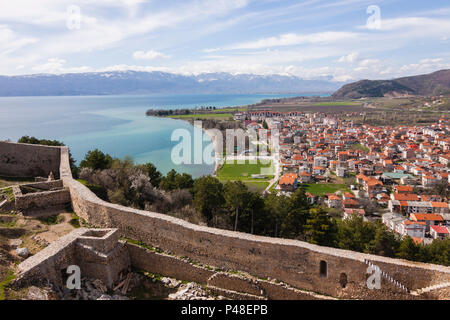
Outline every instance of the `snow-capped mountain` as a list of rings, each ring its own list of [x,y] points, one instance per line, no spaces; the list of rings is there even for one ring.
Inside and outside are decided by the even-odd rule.
[[[61,95],[100,95],[123,94],[142,94],[163,93],[167,94],[176,93],[185,94],[189,93],[196,94],[218,94],[297,93],[321,93],[332,92],[341,87],[342,83],[334,82],[327,80],[304,80],[296,76],[242,74],[234,75],[227,73],[211,73],[188,76],[184,75],[161,72],[116,71],[112,72],[77,73],[56,75],[52,74],[40,74],[20,76],[0,76],[0,96],[38,96]]]

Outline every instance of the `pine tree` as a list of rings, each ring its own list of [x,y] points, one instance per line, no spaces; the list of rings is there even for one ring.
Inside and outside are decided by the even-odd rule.
[[[335,222],[327,216],[326,212],[321,209],[310,209],[310,219],[307,220],[305,227],[305,235],[308,242],[324,246],[335,246],[336,244],[338,230]]]
[[[411,237],[407,236],[401,242],[397,253],[397,257],[408,260],[412,260],[413,261],[418,260],[419,256],[420,247],[414,243],[413,239]]]

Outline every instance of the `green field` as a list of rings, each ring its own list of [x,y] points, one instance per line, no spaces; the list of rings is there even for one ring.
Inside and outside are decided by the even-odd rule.
[[[211,111],[214,112],[218,113],[231,112],[242,112],[247,110],[249,108],[245,107],[235,107],[237,108],[231,107],[228,107],[224,108],[219,108]]]
[[[370,150],[370,149],[366,147],[361,144],[355,144],[350,148],[355,149],[359,149],[365,152],[369,152]]]
[[[253,174],[261,174],[261,168],[270,168],[272,165],[272,163],[267,164],[263,164],[259,162],[256,164],[248,164],[250,163],[243,164],[239,164],[233,161],[226,161],[226,163],[218,170],[217,175],[218,179],[223,180],[248,180],[257,182],[260,181],[269,180],[273,178],[273,174],[269,176],[266,176],[266,179],[255,179],[250,176]]]
[[[350,189],[344,184],[302,184],[303,188],[305,188],[305,191],[317,196],[322,196],[326,194],[334,193],[337,191],[346,192],[350,192]]]
[[[196,114],[180,115],[176,115],[168,116],[168,118],[183,119],[215,119],[222,120],[230,118],[234,118],[232,113],[220,113],[212,112],[214,113]]]
[[[269,186],[269,182],[267,181],[243,181],[243,182],[249,189],[250,190],[254,192],[262,192]]]
[[[314,103],[313,106],[361,106],[362,104],[361,102],[353,101],[338,101],[334,102],[322,102]]]

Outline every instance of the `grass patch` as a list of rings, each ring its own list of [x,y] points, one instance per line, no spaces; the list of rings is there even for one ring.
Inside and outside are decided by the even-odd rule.
[[[73,212],[71,220],[69,221],[69,225],[70,224],[75,228],[80,228],[81,226],[80,222],[80,218],[74,213]]]
[[[178,115],[167,116],[169,117],[167,118],[184,119],[216,119],[221,120],[230,118],[234,118],[232,113],[227,113],[211,112],[213,113],[198,114]]]
[[[218,179],[228,181],[245,180],[249,182],[264,182],[264,180],[269,180],[273,178],[273,174],[271,175],[266,175],[266,179],[258,179],[252,178],[252,174],[261,174],[261,169],[265,168],[269,168],[272,166],[272,162],[265,164],[259,162],[259,160],[257,164],[244,163],[246,164],[239,164],[234,161],[226,161],[224,165],[218,170],[217,175]]]
[[[9,285],[15,278],[14,272],[13,271],[3,267],[0,267],[0,301],[5,300],[6,298],[5,290]]]
[[[248,108],[246,107],[239,107],[233,108],[235,107],[228,107],[224,108],[219,108],[211,111],[214,112],[218,113],[231,112],[243,112],[248,110]]]
[[[243,181],[244,184],[248,187],[250,191],[261,193],[262,192],[269,186],[270,182],[266,181],[258,182],[260,181]]]
[[[361,144],[355,144],[351,146],[351,149],[357,149],[361,150],[365,152],[369,152],[370,150],[370,149],[366,147]]]
[[[124,239],[129,243],[134,244],[149,250],[153,252],[160,253],[164,252],[161,249],[152,247],[152,246],[146,244],[141,241],[134,240],[130,239]]]
[[[7,196],[8,201],[12,201],[11,202],[15,200],[13,189],[12,187],[8,187],[3,189],[0,191],[6,198]]]
[[[39,218],[38,220],[44,224],[47,225],[55,225],[61,223],[63,219],[63,217],[58,215],[54,215],[46,218]]]
[[[317,196],[322,196],[326,194],[334,193],[337,191],[346,192],[350,192],[350,189],[344,184],[302,184],[304,185],[300,185],[305,189],[305,191]]]
[[[4,222],[0,221],[0,227],[8,228],[12,228],[16,226],[16,221],[17,223],[16,219],[14,219],[8,222]]]
[[[336,102],[330,101],[332,102],[322,102],[314,103],[313,106],[361,106],[362,104],[362,103],[354,101],[334,101]]]

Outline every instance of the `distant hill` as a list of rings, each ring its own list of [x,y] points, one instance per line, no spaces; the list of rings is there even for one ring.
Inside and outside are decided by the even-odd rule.
[[[379,97],[390,96],[413,95],[433,95],[450,94],[450,70],[442,70],[430,74],[406,77],[390,80],[363,80],[345,85],[331,96],[337,99],[357,99],[365,97]]]
[[[117,71],[113,72],[82,73],[57,75],[43,74],[19,76],[0,76],[0,96],[29,96],[72,95],[102,95],[125,94],[152,94],[157,93],[168,94],[172,93],[189,94],[253,94],[262,93],[266,94],[275,93],[321,93],[332,92],[338,89],[343,83],[332,82],[327,79],[323,80],[306,80],[293,76],[269,75],[256,75],[248,74],[234,75],[226,73],[211,73],[189,76],[160,72]]]

